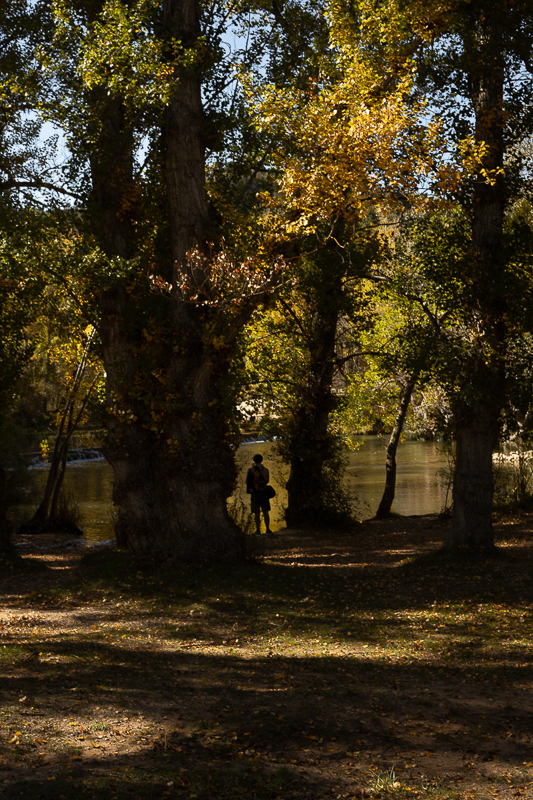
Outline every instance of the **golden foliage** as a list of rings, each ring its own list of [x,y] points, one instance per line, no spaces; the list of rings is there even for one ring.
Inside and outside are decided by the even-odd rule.
[[[310,81],[308,89],[282,88],[259,81],[251,75],[243,76],[243,82],[258,128],[275,134],[282,144],[272,160],[281,175],[275,192],[264,193],[263,198],[285,233],[300,235],[313,231],[323,222],[337,218],[358,219],[365,217],[370,209],[384,213],[407,207],[424,208],[456,190],[460,182],[477,170],[486,148],[469,137],[452,143],[446,136],[443,125],[429,114],[427,103],[418,98],[415,85],[416,66],[414,53],[442,30],[445,20],[453,11],[452,5],[415,3],[409,14],[394,1],[382,4],[378,15],[374,3],[361,0],[357,5],[357,25],[342,5],[333,2],[329,8],[331,58],[326,74]]]

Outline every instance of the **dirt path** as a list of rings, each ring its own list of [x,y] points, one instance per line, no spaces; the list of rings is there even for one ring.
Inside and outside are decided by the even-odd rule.
[[[151,797],[252,799],[385,797],[471,800],[533,798],[532,606],[533,517],[524,515],[497,524],[501,557],[481,564],[453,564],[435,556],[444,536],[443,523],[434,517],[404,518],[362,524],[348,534],[302,530],[281,533],[260,543],[265,552],[259,563],[234,572],[178,568],[164,575],[143,572],[125,557],[111,552],[81,564],[81,549],[54,537],[19,541],[26,563],[46,565],[46,571],[5,571],[1,587],[0,642],[0,796],[8,798],[110,798]]]

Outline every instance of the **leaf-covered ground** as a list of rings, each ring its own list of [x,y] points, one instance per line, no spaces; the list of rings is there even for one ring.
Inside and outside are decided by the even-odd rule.
[[[533,717],[532,584],[533,516],[503,519],[497,526],[499,557],[480,563],[450,561],[436,553],[444,537],[444,524],[434,517],[406,518],[360,524],[348,533],[290,531],[261,543],[265,553],[255,562],[239,569],[175,568],[162,575],[134,564],[126,554],[107,549],[85,555],[56,539],[40,537],[18,540],[23,562],[5,560],[2,565],[0,636],[0,797],[5,798],[196,798],[200,800],[338,798],[456,798],[462,800],[533,798]]]

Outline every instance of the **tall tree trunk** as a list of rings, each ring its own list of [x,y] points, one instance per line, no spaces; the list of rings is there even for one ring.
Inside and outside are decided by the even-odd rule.
[[[453,483],[453,508],[452,521],[447,544],[447,549],[491,550],[494,544],[492,521],[493,482],[492,463],[492,454],[497,441],[499,429],[499,407],[493,403],[485,404],[480,402],[473,406],[462,403],[455,411],[458,422],[456,433],[456,464]]]
[[[335,350],[338,319],[338,310],[334,300],[335,291],[339,291],[339,286],[331,286],[331,292],[324,291],[322,306],[318,311],[313,322],[314,333],[313,340],[309,343],[310,361],[307,383],[302,389],[299,406],[296,410],[288,432],[290,456],[290,473],[286,486],[288,494],[288,503],[285,513],[286,522],[289,527],[316,522],[317,516],[323,505],[324,475],[324,463],[332,457],[332,441],[329,429],[329,417],[334,405],[332,386],[335,369]]]
[[[383,519],[390,515],[391,509],[395,494],[396,476],[397,465],[396,464],[396,457],[398,445],[400,441],[404,423],[416,382],[418,377],[418,372],[408,379],[407,383],[402,391],[398,413],[396,417],[394,427],[390,437],[387,449],[386,464],[386,477],[384,491],[377,511],[375,515],[377,519]]]
[[[504,60],[502,33],[493,5],[490,10],[481,13],[464,44],[470,62],[469,75],[475,119],[475,138],[478,143],[484,142],[487,147],[482,166],[491,173],[490,181],[480,171],[474,185],[472,220],[472,249],[470,260],[473,299],[471,313],[476,328],[460,399],[456,404],[455,420],[457,449],[453,491],[453,515],[447,543],[447,549],[469,548],[484,550],[493,547],[493,533],[491,517],[493,495],[492,452],[498,432],[498,418],[503,403],[504,383],[505,304],[501,279],[503,263],[502,246],[503,222],[506,194],[503,173],[504,139],[504,106],[503,102]]]
[[[317,523],[317,513],[322,509],[323,475],[324,464],[331,455],[331,451],[328,430],[329,415],[332,407],[331,387],[322,386],[315,394],[313,407],[302,409],[295,419],[295,426],[299,427],[297,444],[294,440],[292,444],[293,453],[291,458],[289,478],[286,485],[288,497],[288,503],[285,513],[287,527],[295,527],[302,524]]]
[[[106,453],[115,470],[114,499],[117,510],[117,530],[119,539],[138,555],[160,558],[171,556],[191,560],[205,559],[232,562],[242,555],[239,530],[228,518],[225,501],[232,491],[236,475],[233,454],[223,438],[226,426],[217,394],[210,382],[217,377],[207,368],[203,359],[190,354],[173,367],[173,377],[179,384],[179,395],[185,409],[152,425],[137,420],[125,425],[115,421],[109,422],[110,440]]]
[[[137,300],[120,281],[103,293],[101,330],[109,400],[107,458],[114,470],[113,499],[117,509],[116,540],[143,557],[234,562],[244,558],[243,535],[227,515],[226,500],[234,488],[236,470],[222,404],[222,382],[228,371],[232,333],[215,343],[209,331],[213,312],[183,301],[147,294]],[[205,126],[199,69],[188,67],[179,74],[179,86],[165,113],[162,140],[162,159],[166,188],[170,245],[167,274],[175,285],[180,270],[187,269],[187,253],[205,247],[208,208],[205,187]],[[167,0],[163,5],[162,36],[192,47],[199,37],[198,0]],[[116,212],[123,206],[121,195],[113,203],[115,218],[107,219],[108,245],[114,253],[127,258],[130,252],[131,230],[120,232],[128,222]],[[110,201],[105,188],[111,177],[99,167],[97,176],[103,188],[99,192],[101,205]],[[115,154],[121,152],[120,141],[124,133],[118,125],[114,139]],[[120,194],[125,188],[122,172],[116,182]],[[190,266],[188,275],[193,282],[199,277]]]

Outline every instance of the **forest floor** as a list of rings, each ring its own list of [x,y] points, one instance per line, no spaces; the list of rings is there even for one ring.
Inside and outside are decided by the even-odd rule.
[[[56,537],[16,537],[20,558],[5,559],[0,566],[0,797],[25,799],[145,798],[215,800],[293,800],[362,797],[431,800],[533,799],[533,514],[501,518],[496,525],[499,556],[479,562],[450,560],[437,552],[445,536],[445,522],[431,516],[365,522],[346,532],[290,530],[261,542],[262,554],[241,568],[179,567],[160,573],[138,567],[127,554],[107,547],[89,552]]]

